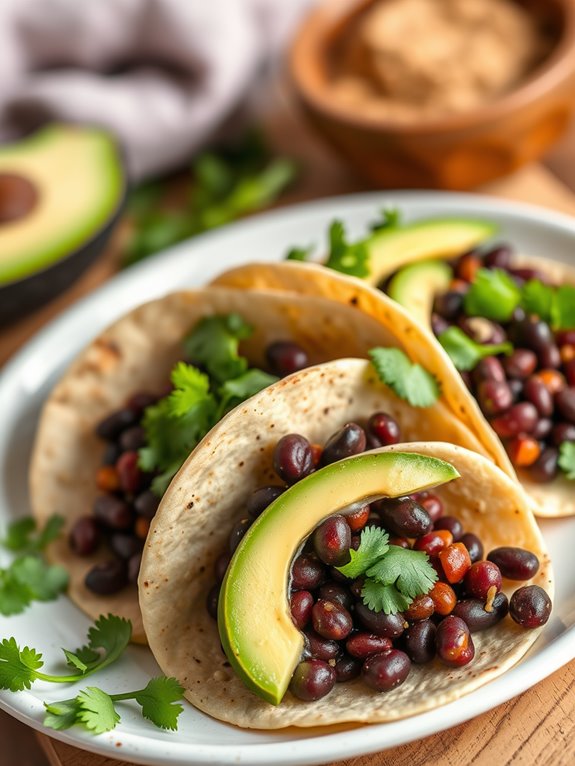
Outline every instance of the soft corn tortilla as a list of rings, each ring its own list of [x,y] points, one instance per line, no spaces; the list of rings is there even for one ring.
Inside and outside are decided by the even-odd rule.
[[[403,347],[386,325],[354,309],[318,296],[283,295],[277,292],[210,288],[205,290],[175,293],[133,310],[96,338],[71,366],[49,396],[42,413],[32,459],[30,478],[31,500],[34,514],[41,525],[54,512],[66,517],[66,534],[80,516],[90,514],[97,491],[95,479],[105,445],[94,434],[94,428],[99,421],[123,405],[129,396],[138,391],[161,391],[168,381],[171,369],[182,356],[181,340],[200,318],[209,315],[237,312],[254,327],[254,335],[240,347],[254,366],[265,367],[264,350],[269,343],[278,339],[294,339],[307,350],[311,364],[346,356],[365,356],[369,349],[379,345]],[[115,595],[99,596],[85,588],[84,578],[94,564],[110,557],[105,547],[92,557],[80,558],[69,549],[66,535],[49,550],[49,558],[66,566],[70,574],[70,597],[92,618],[109,611],[132,620],[134,641],[146,642],[134,585]],[[464,425],[459,424],[441,401],[424,411],[408,408],[403,402],[396,405],[404,414],[403,420],[422,421],[422,426],[411,433],[410,438],[442,438],[482,452],[482,445]],[[392,327],[396,312],[395,305],[390,302],[388,321]],[[448,387],[447,379],[439,381]]]
[[[281,290],[292,290],[310,295],[328,295],[344,303],[352,304],[373,317],[387,324],[388,299],[383,293],[352,277],[347,277],[317,265],[290,263],[274,264],[250,264],[230,270],[216,279],[214,284],[249,289],[254,287]],[[469,391],[447,354],[428,327],[403,324],[402,320],[407,312],[402,307],[398,321],[393,325],[397,338],[406,343],[411,357],[442,378],[449,377],[451,382],[444,390],[444,396],[457,416],[468,425],[497,464],[512,477],[517,477],[500,439],[483,415],[477,402]],[[562,476],[547,485],[530,481],[525,473],[519,472],[519,478],[528,493],[536,515],[544,517],[561,517],[575,514],[575,484]],[[575,285],[575,269],[554,261],[524,256],[516,256],[517,266],[537,268],[556,282]],[[385,303],[380,302],[383,295]]]
[[[206,612],[206,594],[214,582],[213,567],[218,554],[227,549],[228,536],[235,522],[243,516],[247,496],[262,484],[279,482],[272,468],[272,452],[279,438],[289,432],[303,433],[313,442],[322,443],[345,422],[365,419],[376,410],[384,410],[399,418],[404,439],[424,438],[424,442],[397,445],[395,449],[436,456],[455,465],[462,478],[437,489],[445,505],[445,512],[459,517],[467,531],[474,531],[482,538],[487,551],[504,544],[527,548],[537,554],[542,565],[534,581],[552,594],[552,577],[549,559],[522,488],[484,457],[454,445],[433,442],[437,427],[430,412],[415,413],[377,380],[370,365],[363,360],[349,359],[329,363],[294,374],[263,391],[224,418],[201,443],[178,473],[163,499],[148,536],[139,581],[140,603],[150,646],[164,674],[178,678],[190,703],[216,718],[242,727],[268,729],[296,726],[316,726],[348,722],[378,722],[406,717],[447,703],[493,679],[519,660],[534,642],[539,632],[520,629],[509,617],[489,631],[474,635],[477,656],[469,666],[459,669],[447,668],[438,661],[426,666],[413,666],[406,683],[385,695],[370,690],[358,681],[337,685],[327,697],[315,703],[302,703],[288,692],[279,706],[269,704],[245,688],[234,674],[221,650],[216,623]]]

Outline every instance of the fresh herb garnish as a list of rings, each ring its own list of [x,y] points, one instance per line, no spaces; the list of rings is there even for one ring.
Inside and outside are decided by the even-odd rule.
[[[464,308],[467,315],[483,317],[498,322],[508,321],[519,304],[521,299],[521,291],[510,275],[501,269],[482,269],[478,270],[476,277],[465,296],[464,301]]]
[[[192,166],[192,189],[184,209],[166,209],[162,201],[169,196],[167,184],[157,183],[144,185],[133,192],[128,203],[128,213],[133,222],[133,229],[124,253],[124,265],[128,266],[184,239],[233,221],[242,216],[270,205],[294,179],[297,172],[295,163],[285,158],[272,158],[259,135],[252,131],[237,145],[217,153],[209,152],[200,155]]]
[[[359,549],[350,551],[351,561],[337,569],[347,577],[355,578],[365,574],[365,581],[361,592],[363,603],[370,609],[387,614],[394,614],[407,609],[415,597],[429,592],[438,576],[425,553],[388,544],[389,535],[379,527],[367,527],[361,532]]]
[[[329,231],[329,254],[325,266],[334,270],[353,276],[364,278],[369,276],[369,253],[366,245],[364,241],[360,241],[356,243],[349,243],[346,239],[345,231],[343,223],[336,219],[330,226]]]
[[[184,708],[179,702],[182,698],[184,690],[175,678],[158,677],[150,680],[146,687],[137,691],[115,694],[109,694],[96,687],[88,687],[71,699],[55,702],[44,702],[46,713],[43,725],[58,730],[67,729],[76,724],[81,725],[93,734],[100,734],[113,729],[121,719],[114,702],[134,700],[141,706],[142,715],[160,728],[174,730],[178,728],[178,718]]]
[[[215,424],[232,408],[276,381],[276,377],[256,368],[248,368],[248,360],[239,354],[239,342],[252,334],[252,328],[237,314],[204,318],[184,341],[185,352],[204,372],[196,366],[179,362],[171,373],[171,380],[175,390],[145,411],[142,423],[146,436],[146,446],[139,450],[139,465],[144,471],[157,473],[152,482],[152,490],[161,497],[171,480],[193,449]]]
[[[368,351],[371,361],[380,379],[394,391],[400,398],[405,400],[415,407],[428,407],[433,405],[440,396],[440,388],[436,378],[419,364],[412,363],[402,350],[394,348],[375,348]]]
[[[558,465],[565,474],[567,479],[571,480],[575,480],[575,442],[571,441],[567,441],[560,444],[559,453]]]
[[[554,330],[571,329],[575,328],[575,286],[564,285],[557,288],[554,292],[551,307],[551,325]]]
[[[202,368],[219,383],[236,377],[245,372],[248,366],[248,360],[238,354],[239,341],[249,338],[253,334],[253,329],[240,315],[233,313],[228,315],[207,317],[199,321],[192,332],[184,341],[184,350],[189,359]]]
[[[372,232],[376,232],[394,228],[399,228],[402,224],[402,215],[398,208],[383,208],[380,213],[380,219],[371,223],[369,227]]]
[[[132,629],[131,621],[110,614],[106,616],[100,616],[88,633],[88,643],[74,651],[63,649],[67,664],[77,672],[64,675],[51,675],[40,671],[44,664],[41,655],[36,650],[26,646],[21,649],[14,638],[5,639],[0,642],[0,689],[7,689],[14,692],[30,688],[33,681],[40,680],[55,683],[69,683],[78,681],[110,665],[118,659],[130,641]]]
[[[65,521],[62,516],[54,514],[47,521],[43,528],[38,531],[36,521],[30,516],[14,521],[10,523],[5,537],[0,542],[2,546],[15,553],[25,554],[38,553],[44,550],[48,544],[56,539],[60,533]]]
[[[312,253],[315,248],[311,245],[306,247],[300,247],[296,246],[289,249],[285,256],[285,260],[291,260],[304,262],[309,260]]]
[[[513,351],[513,346],[510,342],[506,342],[499,344],[480,344],[476,342],[463,332],[460,328],[452,326],[438,336],[438,340],[450,357],[457,369],[461,371],[465,371],[473,369],[480,360],[485,357],[500,354],[511,354]]]
[[[532,279],[525,283],[522,288],[521,295],[521,305],[528,314],[535,314],[545,321],[549,322],[551,318],[551,308],[553,300],[554,291],[553,287],[547,285],[536,279]]]
[[[64,521],[61,516],[53,515],[41,530],[37,530],[35,519],[28,517],[12,522],[9,526],[5,536],[0,542],[8,550],[19,555],[6,568],[0,568],[0,615],[9,616],[22,613],[32,601],[52,601],[67,587],[69,576],[62,566],[46,564],[39,555],[60,533]]]

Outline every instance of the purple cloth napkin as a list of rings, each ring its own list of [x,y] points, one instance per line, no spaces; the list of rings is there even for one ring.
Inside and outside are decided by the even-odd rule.
[[[262,66],[281,50],[311,0],[0,0],[0,141],[12,140],[23,131],[50,119],[100,125],[114,132],[124,147],[130,176],[137,181],[181,166],[206,141],[246,95]]]

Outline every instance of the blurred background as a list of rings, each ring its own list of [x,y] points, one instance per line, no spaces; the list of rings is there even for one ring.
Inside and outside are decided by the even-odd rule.
[[[575,212],[575,0],[187,0],[0,0],[0,365],[34,332],[75,300],[115,274],[161,252],[173,244],[275,206],[354,191],[401,188],[476,190]],[[1,764],[44,766],[47,762],[25,727],[0,714]]]
[[[14,332],[14,323],[70,287],[103,252],[107,253],[105,275],[128,267],[177,242],[274,205],[356,190],[400,188],[479,189],[543,158],[557,179],[575,187],[572,114],[575,104],[575,3],[571,0],[215,0],[98,0],[89,4],[66,0],[0,0],[0,327],[10,327],[16,345],[25,337]],[[516,191],[532,199],[534,179]]]

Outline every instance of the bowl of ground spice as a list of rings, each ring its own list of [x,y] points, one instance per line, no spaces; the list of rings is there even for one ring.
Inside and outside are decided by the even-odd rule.
[[[467,189],[506,174],[541,155],[560,136],[575,110],[575,3],[568,0],[364,0],[335,0],[318,5],[303,23],[293,43],[289,61],[292,84],[304,111],[321,134],[368,179],[382,187],[426,187]]]

